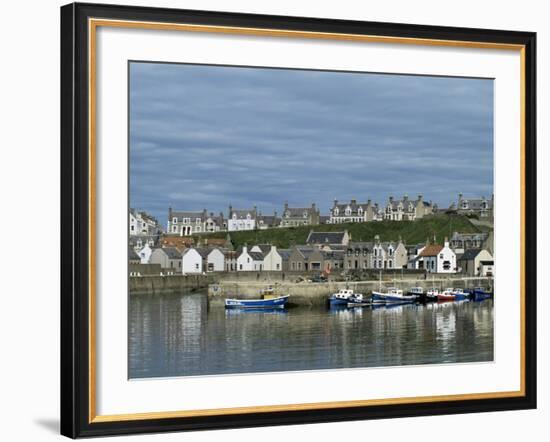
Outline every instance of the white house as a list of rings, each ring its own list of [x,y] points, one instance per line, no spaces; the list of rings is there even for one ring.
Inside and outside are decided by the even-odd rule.
[[[457,273],[457,264],[456,255],[449,245],[447,238],[445,238],[444,245],[427,245],[418,256],[419,260],[418,264],[418,268],[424,268],[429,273]]]
[[[212,248],[214,249],[209,250],[206,258],[206,266],[205,270],[208,272],[216,272],[225,270],[225,258],[224,254],[221,250],[217,248]]]
[[[233,209],[232,206],[229,206],[229,217],[227,221],[227,230],[230,231],[255,230],[256,226],[257,211],[256,207],[250,210]]]
[[[248,251],[247,246],[243,246],[242,251],[239,255],[237,259],[237,271],[259,271],[263,270],[263,254],[259,252]]]
[[[184,251],[182,255],[182,274],[195,274],[203,272],[203,258],[197,250],[193,248],[189,248]]]
[[[137,252],[140,258],[140,263],[143,264],[149,264],[151,257],[152,252],[153,250],[149,244],[147,243],[142,249]]]
[[[251,252],[261,253],[263,256],[263,271],[282,271],[282,256],[278,252],[276,246],[267,244],[262,244],[260,245],[256,245],[250,249]]]

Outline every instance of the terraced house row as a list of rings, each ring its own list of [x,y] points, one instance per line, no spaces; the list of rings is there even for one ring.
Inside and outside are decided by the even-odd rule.
[[[494,265],[490,234],[475,248],[462,249],[463,243],[459,243],[462,234],[462,241],[470,241],[472,234],[453,233],[453,240],[459,247],[454,248],[446,237],[442,244],[426,242],[421,244],[407,246],[400,238],[396,241],[381,241],[377,234],[372,241],[353,241],[348,231],[334,232],[316,232],[311,230],[305,244],[292,246],[286,249],[280,249],[271,244],[245,245],[235,250],[229,240],[217,240],[195,246],[191,241],[150,246],[149,242],[141,249],[131,245],[129,249],[130,269],[130,276],[144,276],[148,274],[200,274],[212,272],[260,272],[269,271],[322,273],[326,276],[334,273],[357,272],[369,270],[423,270],[428,273],[465,273],[471,276],[494,276]]]

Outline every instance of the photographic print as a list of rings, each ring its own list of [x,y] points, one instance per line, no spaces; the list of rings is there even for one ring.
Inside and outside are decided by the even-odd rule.
[[[128,233],[129,246],[128,363],[129,378],[146,378],[484,362],[493,361],[493,318],[495,263],[493,240],[493,133],[494,103],[492,79],[273,68],[130,61],[129,68],[129,184]]]

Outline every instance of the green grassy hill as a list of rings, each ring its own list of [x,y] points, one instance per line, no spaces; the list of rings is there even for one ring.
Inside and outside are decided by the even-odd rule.
[[[442,214],[429,216],[415,221],[391,221],[326,225],[296,227],[292,228],[278,228],[262,230],[235,232],[230,233],[231,240],[235,248],[246,244],[250,245],[266,243],[274,244],[279,248],[287,248],[295,244],[305,244],[307,236],[312,229],[316,231],[339,231],[348,230],[353,241],[372,241],[375,235],[379,235],[382,241],[396,241],[401,237],[404,242],[411,245],[425,242],[428,237],[432,243],[435,234],[437,243],[442,243],[445,236],[450,237],[453,232],[470,233],[482,232],[482,229],[472,224],[466,216]],[[223,238],[227,237],[227,232],[207,234],[208,238]],[[200,236],[196,236],[195,241],[200,240]]]

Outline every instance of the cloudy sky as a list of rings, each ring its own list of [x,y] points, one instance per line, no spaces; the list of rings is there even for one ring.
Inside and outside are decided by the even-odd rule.
[[[229,204],[236,208],[258,207],[264,214],[280,211],[285,200],[292,206],[307,206],[315,201],[325,214],[334,199],[385,202],[389,195],[415,197],[418,193],[446,208],[459,192],[471,197],[490,196],[493,190],[493,80],[253,68],[141,63],[130,63],[130,205],[148,211],[165,224],[168,207],[179,210],[206,210],[226,213]]]

